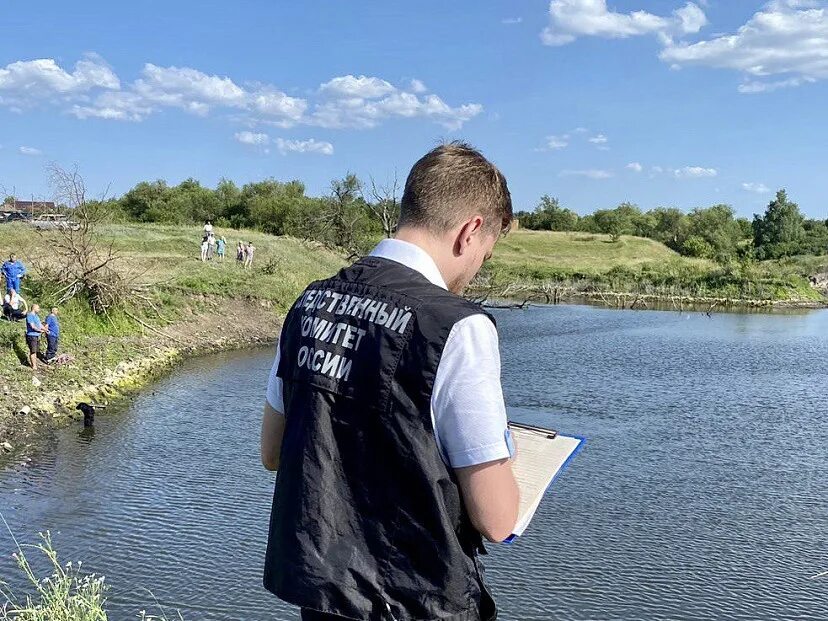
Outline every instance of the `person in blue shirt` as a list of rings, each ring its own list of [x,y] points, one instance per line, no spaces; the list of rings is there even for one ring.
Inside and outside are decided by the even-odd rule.
[[[39,316],[40,306],[34,303],[26,318],[26,341],[30,355],[30,366],[35,372],[37,369],[37,357],[39,350],[39,339],[42,334],[48,330],[43,324]]]
[[[225,237],[220,237],[217,242],[217,255],[220,262],[224,262],[223,261],[225,254],[226,245],[226,241]]]
[[[16,255],[12,253],[9,260],[3,263],[2,268],[0,268],[5,278],[6,292],[10,292],[13,288],[16,292],[20,292],[20,280],[26,273],[26,268],[20,261],[16,259]]]
[[[53,307],[46,319],[46,325],[48,332],[46,333],[47,343],[47,349],[45,357],[46,362],[50,362],[57,356],[58,344],[60,332],[60,327],[58,319],[58,307]]]

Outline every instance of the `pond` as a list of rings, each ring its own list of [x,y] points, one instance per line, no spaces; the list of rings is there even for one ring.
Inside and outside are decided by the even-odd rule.
[[[828,568],[828,391],[828,311],[793,314],[716,314],[613,310],[582,306],[555,306],[496,312],[501,336],[504,391],[512,418],[587,436],[589,444],[549,492],[525,536],[512,545],[491,545],[486,567],[504,619],[539,620],[828,619],[828,580],[810,577]],[[19,540],[34,541],[37,532],[49,529],[64,560],[82,560],[86,569],[107,575],[112,620],[135,619],[142,608],[180,610],[187,621],[286,620],[299,616],[261,589],[261,570],[274,476],[259,466],[258,443],[261,403],[273,352],[268,349],[221,354],[189,361],[127,403],[98,416],[94,435],[70,426],[46,437],[30,465],[0,472],[0,510]],[[15,547],[7,532],[0,532],[0,579],[20,584],[10,556]]]

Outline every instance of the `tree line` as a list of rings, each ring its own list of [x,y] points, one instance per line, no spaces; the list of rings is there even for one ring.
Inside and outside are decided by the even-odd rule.
[[[543,195],[533,212],[517,212],[521,227],[534,230],[573,231],[608,234],[614,242],[622,235],[634,235],[657,240],[685,256],[711,259],[724,263],[734,259],[751,257],[761,260],[797,255],[828,255],[828,220],[805,219],[797,204],[791,201],[784,189],[777,192],[763,214],[755,214],[752,220],[736,216],[732,206],[720,204],[705,208],[697,208],[687,213],[676,208],[662,207],[644,212],[634,204],[625,202],[613,209],[600,209],[584,217],[560,205],[558,199]]]
[[[288,235],[317,241],[327,246],[344,249],[352,258],[366,253],[379,236],[392,236],[397,223],[401,190],[396,174],[388,183],[364,182],[351,173],[331,182],[328,192],[322,196],[309,196],[303,183],[297,180],[284,182],[272,179],[248,183],[240,187],[231,180],[221,179],[215,188],[205,187],[191,177],[172,187],[162,180],[140,182],[120,197],[96,203],[117,220],[177,224],[202,223],[210,219],[214,224],[238,229],[251,228],[275,235]],[[795,255],[828,255],[828,220],[806,219],[784,190],[780,190],[761,215],[755,214],[752,220],[736,216],[732,207],[724,204],[694,209],[688,213],[672,207],[661,207],[646,211],[627,201],[612,209],[600,209],[583,216],[560,205],[558,199],[544,194],[534,210],[515,213],[522,228],[535,230],[568,231],[607,234],[616,242],[623,235],[634,235],[657,240],[685,256],[712,259],[721,263],[748,258],[763,260]]]
[[[98,202],[115,220],[175,224],[191,224],[209,221],[218,226],[238,229],[249,228],[275,235],[287,235],[317,241],[332,248],[343,249],[353,257],[364,255],[378,237],[393,235],[399,214],[399,185],[396,176],[387,184],[377,184],[372,178],[367,184],[351,173],[331,182],[328,192],[320,197],[309,196],[303,183],[297,180],[284,182],[272,179],[248,183],[240,187],[230,180],[222,178],[214,189],[201,185],[197,180],[187,179],[173,187],[162,180],[140,182],[119,198]]]

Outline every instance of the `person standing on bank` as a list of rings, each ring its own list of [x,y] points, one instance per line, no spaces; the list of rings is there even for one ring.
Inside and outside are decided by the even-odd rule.
[[[43,325],[39,316],[40,308],[38,304],[33,304],[31,309],[26,318],[26,341],[29,351],[30,365],[33,371],[37,371],[37,356],[39,352],[39,338],[47,329]]]
[[[22,262],[17,259],[13,252],[8,261],[4,262],[0,270],[4,274],[6,292],[9,293],[12,289],[19,293],[21,290],[21,278],[26,275],[26,269]]]
[[[495,321],[480,307],[459,296],[481,267],[512,220],[511,200],[504,175],[475,149],[461,142],[437,147],[415,163],[406,181],[396,239],[383,240],[370,255],[328,279],[312,283],[287,314],[268,387],[261,433],[262,463],[269,470],[278,470],[264,570],[264,586],[282,600],[300,607],[303,621],[344,619],[393,620],[491,621],[498,611],[486,586],[477,554],[484,553],[483,538],[499,543],[510,535],[518,516],[519,493],[512,469],[514,446],[509,435],[500,380],[500,361]]]
[[[57,355],[60,332],[60,327],[58,317],[58,307],[53,307],[50,313],[46,318],[46,323],[47,331],[46,335],[47,343],[47,350],[45,356],[46,362],[51,362]]]

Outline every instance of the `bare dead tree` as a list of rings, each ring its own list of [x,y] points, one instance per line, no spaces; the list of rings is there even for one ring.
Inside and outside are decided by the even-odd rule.
[[[371,212],[381,223],[385,237],[390,239],[396,230],[400,214],[400,206],[399,195],[400,189],[397,171],[395,170],[391,182],[378,186],[373,177],[370,178],[370,190],[366,202]]]
[[[15,185],[10,188],[0,183],[0,206],[12,203],[18,198]]]
[[[55,261],[44,266],[44,275],[57,286],[56,297],[60,304],[79,296],[85,297],[96,314],[108,315],[108,311],[122,302],[128,290],[128,285],[123,276],[116,267],[119,257],[111,241],[105,243],[100,238],[98,227],[106,220],[106,213],[99,203],[92,203],[88,200],[85,183],[76,166],[69,171],[52,162],[48,167],[50,182],[54,192],[55,202],[64,205],[71,215],[71,222],[59,224],[52,247]]]

